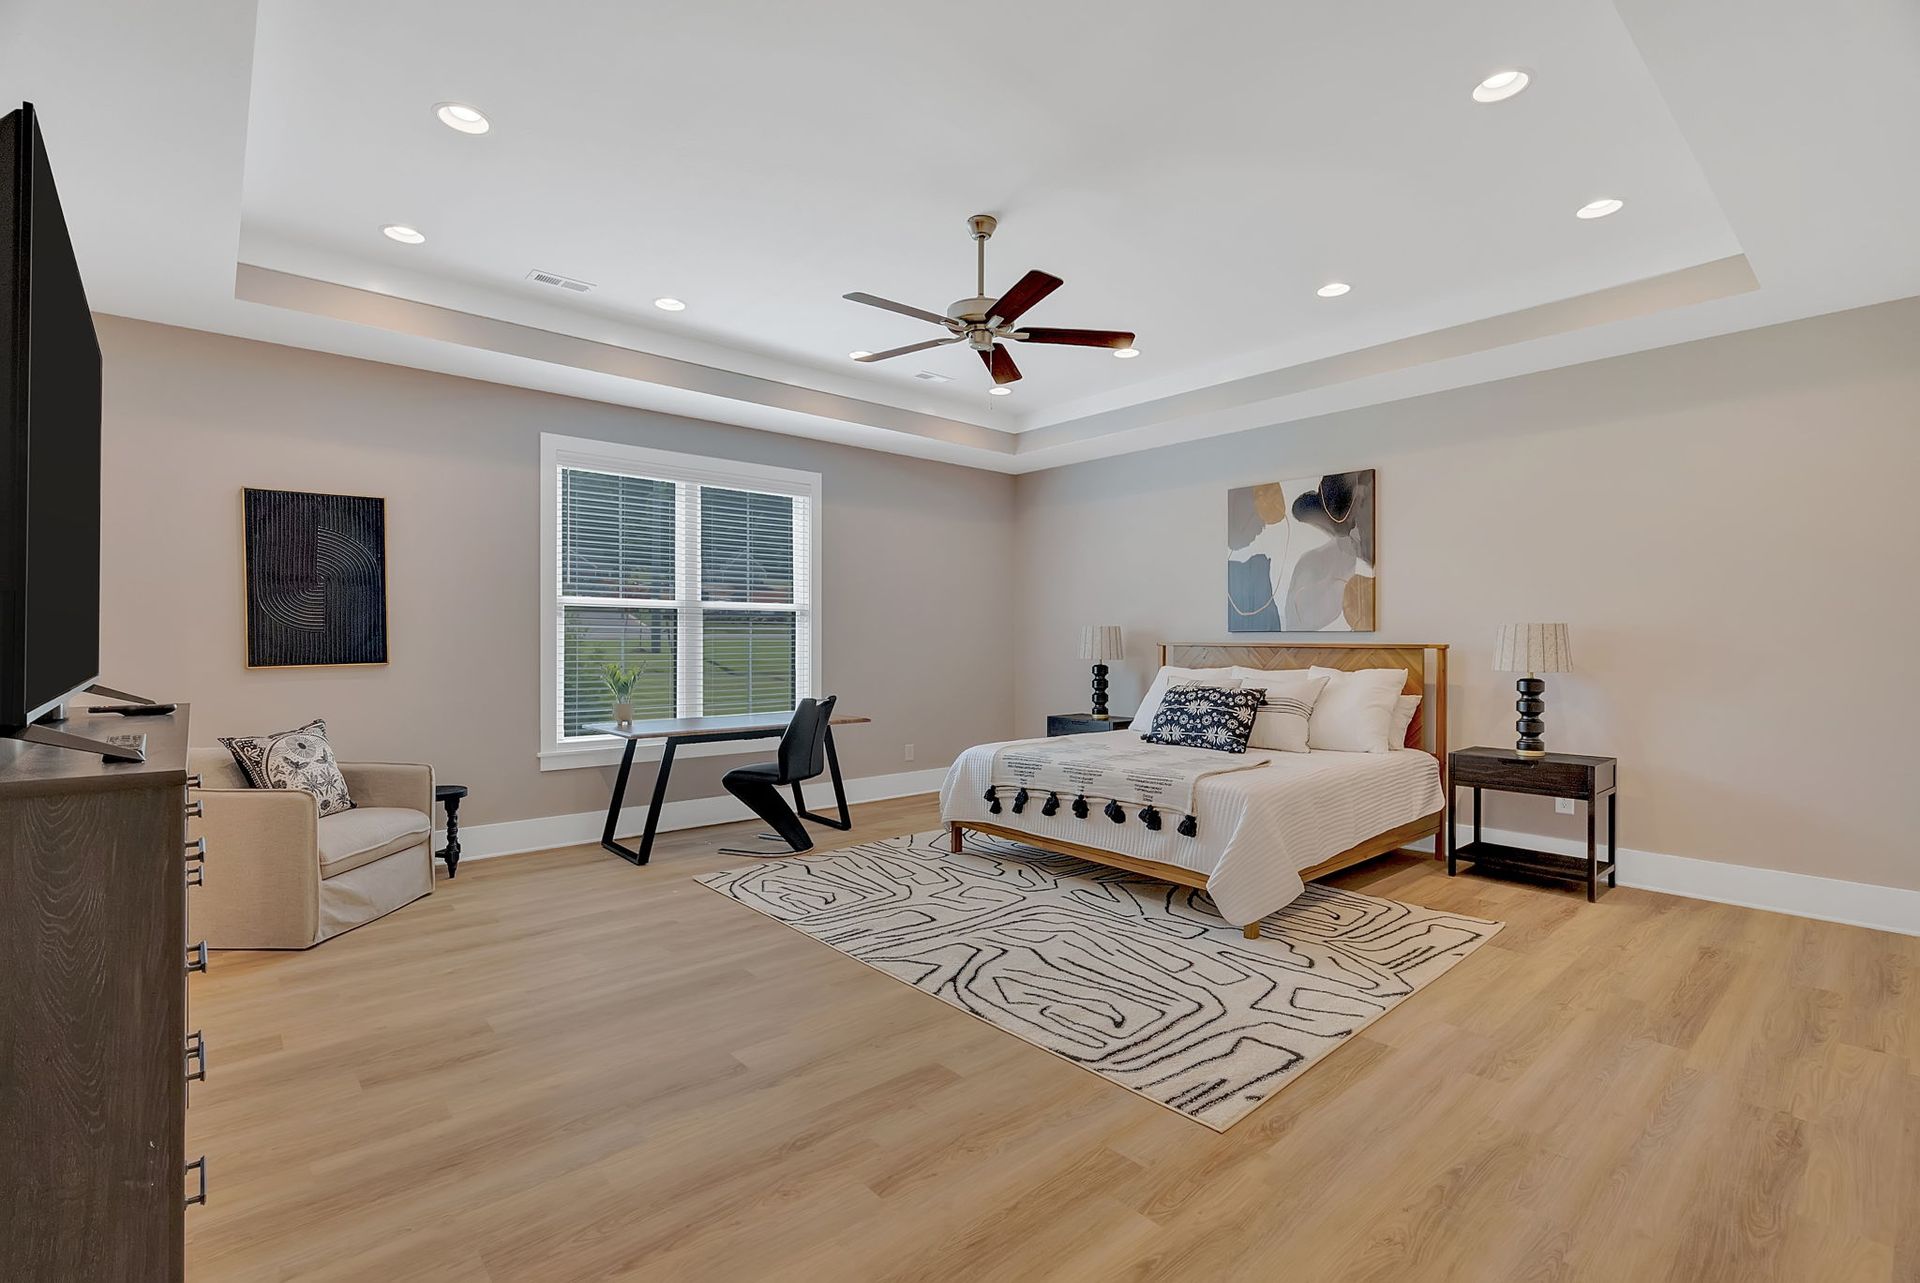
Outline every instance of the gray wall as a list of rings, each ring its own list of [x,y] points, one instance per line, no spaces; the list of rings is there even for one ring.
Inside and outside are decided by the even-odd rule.
[[[1022,477],[1018,483],[1017,731],[1039,734],[1045,712],[1084,706],[1087,670],[1075,656],[1076,627],[1100,621],[1125,625],[1129,657],[1115,675],[1115,709],[1130,710],[1153,671],[1155,642],[1224,639],[1225,491],[1232,486],[1355,468],[1379,469],[1379,641],[1451,643],[1453,745],[1512,744],[1512,676],[1490,671],[1494,627],[1504,620],[1569,621],[1579,672],[1549,678],[1548,747],[1620,757],[1622,842],[1637,849],[1920,889],[1915,733],[1920,717],[1915,575],[1920,566],[1920,299],[1853,312]],[[1493,804],[1491,823],[1572,837],[1576,822],[1531,799]]]
[[[839,736],[847,773],[858,777],[945,766],[965,745],[1007,737],[1011,727],[1012,479],[996,474],[106,316],[97,318],[105,358],[103,672],[109,684],[195,705],[194,742],[209,745],[216,735],[278,730],[321,714],[345,758],[432,761],[441,777],[473,788],[461,819],[482,823],[604,808],[612,770],[539,771],[539,435],[543,430],[819,471],[823,476],[823,675],[845,709],[874,719]],[[244,667],[240,492],[246,485],[381,495],[388,500],[391,664],[381,668],[250,671]],[[689,759],[676,768],[672,797],[714,796],[729,759]],[[629,800],[643,801],[652,772],[637,769]]]

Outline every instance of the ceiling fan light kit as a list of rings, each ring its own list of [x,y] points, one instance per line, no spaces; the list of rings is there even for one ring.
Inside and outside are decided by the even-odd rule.
[[[977,214],[966,220],[976,247],[976,296],[953,301],[944,315],[861,292],[847,293],[846,299],[940,325],[949,332],[945,337],[854,357],[862,363],[872,363],[931,348],[964,343],[977,352],[997,385],[1009,384],[1023,377],[1004,341],[1105,348],[1118,351],[1132,350],[1135,335],[1131,332],[1016,326],[1020,317],[1063,284],[1062,279],[1037,270],[1027,272],[1011,289],[997,298],[985,295],[985,248],[998,223],[992,215]]]

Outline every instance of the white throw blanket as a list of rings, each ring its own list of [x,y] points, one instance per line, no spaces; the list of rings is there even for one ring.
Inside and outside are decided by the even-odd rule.
[[[1019,814],[1031,804],[1050,817],[1065,809],[1077,818],[1089,819],[1096,809],[1109,821],[1122,824],[1132,817],[1150,829],[1160,829],[1164,817],[1183,837],[1195,837],[1203,818],[1196,812],[1195,789],[1201,778],[1266,766],[1270,759],[1263,753],[1231,754],[1210,750],[1147,743],[1134,734],[1107,733],[1017,741],[1001,746],[995,751],[986,798],[990,813],[999,814],[1003,803]]]

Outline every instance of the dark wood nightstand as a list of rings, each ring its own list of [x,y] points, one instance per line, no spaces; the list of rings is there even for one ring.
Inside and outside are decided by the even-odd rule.
[[[1048,737],[1128,729],[1132,720],[1130,716],[1115,716],[1103,719],[1096,718],[1089,713],[1051,714],[1047,719],[1047,733]]]
[[[1449,877],[1455,874],[1458,861],[1473,863],[1478,871],[1503,872],[1585,883],[1589,902],[1596,900],[1601,873],[1608,887],[1615,886],[1617,853],[1616,758],[1554,753],[1536,758],[1520,757],[1511,749],[1472,747],[1449,754],[1449,811],[1454,789],[1463,786],[1473,789],[1473,841],[1458,846],[1454,822],[1447,825]],[[1586,804],[1587,853],[1584,859],[1484,841],[1481,836],[1481,789],[1585,800]],[[1607,810],[1607,859],[1603,862],[1597,858],[1595,806],[1604,797]]]

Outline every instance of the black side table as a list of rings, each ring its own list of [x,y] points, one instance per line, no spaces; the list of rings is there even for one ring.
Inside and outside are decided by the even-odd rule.
[[[1472,747],[1449,754],[1448,875],[1453,876],[1461,859],[1474,864],[1477,871],[1502,872],[1585,883],[1589,902],[1596,901],[1600,874],[1604,873],[1607,887],[1615,886],[1617,850],[1617,763],[1615,758],[1553,753],[1537,757],[1520,757],[1511,749]],[[1586,801],[1586,855],[1584,859],[1484,841],[1481,836],[1481,793],[1485,789]],[[1451,820],[1453,790],[1462,785],[1473,789],[1473,841],[1463,846],[1457,845],[1456,825]],[[1607,859],[1602,863],[1597,857],[1595,808],[1603,797],[1607,808]]]
[[[444,805],[447,816],[446,836],[447,844],[444,849],[436,853],[446,861],[450,879],[456,877],[460,853],[457,814],[460,802],[469,793],[467,786],[444,784],[435,786],[435,800]]]
[[[1133,719],[1129,716],[1114,716],[1104,719],[1096,718],[1089,713],[1053,714],[1047,717],[1047,736],[1052,737],[1066,735],[1102,732],[1127,729]]]

